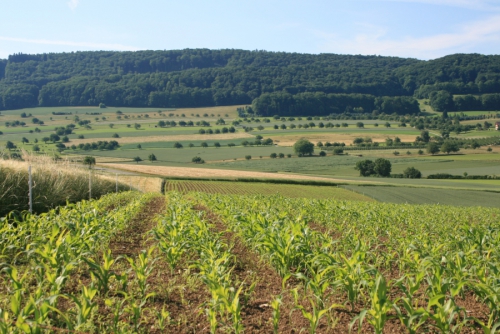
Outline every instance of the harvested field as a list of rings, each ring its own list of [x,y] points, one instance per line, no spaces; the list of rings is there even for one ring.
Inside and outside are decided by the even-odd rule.
[[[343,180],[330,178],[308,176],[292,174],[283,174],[247,171],[227,170],[219,169],[197,168],[172,167],[158,166],[135,165],[121,164],[116,164],[115,163],[102,165],[107,167],[112,168],[141,173],[161,176],[178,177],[209,178],[258,178],[277,179],[300,180],[327,181],[332,182],[343,182]]]

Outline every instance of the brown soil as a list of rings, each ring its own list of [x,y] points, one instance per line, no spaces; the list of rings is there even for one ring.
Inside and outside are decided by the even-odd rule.
[[[273,310],[271,306],[271,302],[282,293],[282,279],[275,270],[262,260],[258,254],[248,249],[239,236],[228,229],[219,216],[213,213],[207,208],[201,205],[198,205],[194,208],[204,212],[206,218],[213,224],[216,231],[223,234],[223,238],[229,246],[231,244],[231,252],[235,257],[235,267],[233,273],[233,280],[237,285],[244,281],[246,286],[256,283],[254,289],[249,299],[245,302],[243,298],[241,300],[243,305],[241,313],[243,325],[245,329],[245,333],[272,333],[273,329],[272,318]],[[278,333],[298,333],[300,329],[309,327],[306,321],[302,316],[295,316],[289,317],[290,312],[293,310],[294,304],[290,294],[285,292],[282,299],[282,304],[279,310],[281,314]]]

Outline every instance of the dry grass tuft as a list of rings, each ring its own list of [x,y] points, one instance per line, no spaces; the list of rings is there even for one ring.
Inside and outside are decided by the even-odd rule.
[[[60,205],[64,205],[68,202],[75,202],[89,198],[89,170],[76,165],[69,160],[55,160],[48,156],[37,156],[22,151],[23,161],[15,160],[7,160],[0,156],[0,216],[3,216],[14,210],[21,211],[29,209],[28,167],[32,165],[33,189],[33,212],[38,213],[43,212]],[[116,191],[116,182],[92,174],[92,198],[98,198],[107,193]],[[126,190],[125,185],[119,184],[119,190]]]

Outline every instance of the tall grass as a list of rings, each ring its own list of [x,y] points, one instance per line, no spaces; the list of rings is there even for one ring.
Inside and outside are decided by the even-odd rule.
[[[28,166],[32,165],[33,189],[33,213],[41,213],[60,205],[64,205],[68,202],[75,202],[89,198],[89,170],[67,160],[54,161],[50,156],[36,156],[23,152],[23,161],[11,160],[5,160],[0,156],[0,217],[5,215],[14,210],[18,211],[29,210]],[[92,175],[92,198],[98,198],[105,194],[116,191],[116,182],[103,178],[97,175]],[[118,191],[128,190],[128,186],[118,183]]]

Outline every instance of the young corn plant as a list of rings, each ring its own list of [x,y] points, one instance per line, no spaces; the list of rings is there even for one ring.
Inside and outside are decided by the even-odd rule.
[[[278,333],[280,316],[280,307],[282,303],[282,296],[280,295],[274,299],[271,303],[271,307],[273,311],[272,314],[273,333],[276,334]]]
[[[131,258],[126,258],[135,274],[139,287],[141,300],[146,300],[149,296],[147,292],[148,287],[147,280],[151,273],[154,268],[154,264],[157,260],[157,258],[154,258],[152,254],[155,248],[151,247],[147,250],[142,250],[135,260]]]
[[[112,257],[111,250],[109,249],[104,251],[102,255],[102,264],[98,263],[91,258],[82,257],[89,267],[91,271],[92,279],[97,281],[97,285],[100,292],[105,296],[108,292],[109,288],[109,284],[112,277],[116,277],[118,275],[110,269],[121,257],[121,255],[115,259]]]
[[[395,302],[394,307],[401,322],[407,329],[410,334],[416,333],[420,327],[424,325],[429,316],[428,312],[423,308],[418,306],[418,300],[414,299],[415,294],[419,289],[426,273],[422,270],[413,275],[406,275],[395,283],[406,296],[399,299],[405,312],[405,313],[402,312],[400,307]]]
[[[319,307],[316,298],[307,298],[310,304],[312,309],[310,312],[303,306],[299,302],[299,298],[297,288],[292,290],[292,294],[294,298],[295,305],[294,310],[290,311],[292,312],[296,310],[300,310],[303,316],[309,323],[309,332],[312,334],[316,333],[317,328],[321,319],[333,308],[343,308],[343,305],[333,304],[328,307],[324,308]]]
[[[378,274],[370,291],[371,307],[369,310],[364,310],[350,323],[350,331],[357,321],[359,321],[358,333],[359,331],[360,333],[365,316],[368,322],[373,326],[376,334],[382,333],[385,324],[388,318],[388,313],[392,310],[394,305],[392,301],[389,300],[387,293],[387,284],[385,278],[380,274]]]
[[[78,330],[82,328],[92,318],[93,312],[97,307],[97,302],[94,301],[94,298],[98,291],[92,283],[89,287],[83,286],[82,291],[80,298],[70,295],[69,296],[75,304],[76,308],[76,314],[75,312],[76,320],[76,325],[75,329]]]

